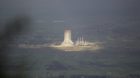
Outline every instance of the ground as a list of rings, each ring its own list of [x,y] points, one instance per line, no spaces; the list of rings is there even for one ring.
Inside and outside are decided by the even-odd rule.
[[[113,50],[101,49],[103,50],[94,51],[72,52],[66,52],[54,49],[48,48],[40,48],[34,49],[28,48],[30,49],[24,48],[17,48],[15,52],[10,55],[11,57],[11,63],[14,63],[14,65],[17,63],[24,61],[25,65],[24,67],[24,74],[28,75],[34,78],[36,77],[37,78],[61,78],[82,78],[80,77],[87,78],[109,78],[107,77],[114,78],[129,78],[127,77],[134,78],[139,78],[140,76],[140,67],[139,69],[140,63],[139,59],[140,53],[136,50],[134,51],[130,49],[129,51],[125,52],[126,51]]]

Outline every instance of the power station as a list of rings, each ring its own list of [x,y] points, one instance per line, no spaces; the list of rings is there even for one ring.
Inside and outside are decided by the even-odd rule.
[[[73,42],[72,39],[72,34],[70,29],[66,29],[64,32],[64,39],[62,43],[58,44],[51,44],[50,47],[65,51],[79,51],[92,50],[96,50],[101,48],[98,44],[97,42],[89,42],[83,39],[85,38],[82,37],[80,37],[76,40],[78,41]]]

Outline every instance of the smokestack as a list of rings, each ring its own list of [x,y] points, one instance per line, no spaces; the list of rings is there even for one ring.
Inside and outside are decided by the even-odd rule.
[[[64,46],[73,46],[73,43],[71,39],[71,30],[67,30],[69,29],[65,30],[64,35],[64,40],[61,45]]]

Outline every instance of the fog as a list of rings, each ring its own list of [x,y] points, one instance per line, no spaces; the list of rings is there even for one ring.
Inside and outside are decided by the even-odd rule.
[[[140,26],[140,1],[136,0],[0,0],[0,41],[0,45],[3,47],[0,47],[1,54],[0,55],[3,56],[3,52],[5,52],[4,56],[4,61],[9,62],[8,66],[15,64],[22,64],[24,60],[25,66],[25,71],[29,72],[32,77],[36,77],[33,75],[37,72],[41,72],[38,76],[43,75],[44,78],[48,76],[44,76],[47,68],[45,67],[47,66],[51,68],[51,65],[55,64],[54,69],[58,67],[62,65],[68,65],[72,66],[71,70],[73,71],[74,67],[78,70],[86,70],[86,67],[88,73],[96,73],[94,72],[99,67],[99,71],[95,72],[103,75],[109,72],[116,73],[121,72],[121,74],[126,75],[130,74],[135,74],[139,72],[139,67],[136,65],[140,65],[138,60],[140,48],[140,37],[139,32]],[[25,44],[38,45],[42,46],[42,45],[54,42],[59,42],[63,41],[63,35],[64,29],[68,29],[67,28],[72,30],[72,39],[75,40],[77,39],[77,36],[83,36],[86,40],[94,42],[101,42],[104,49],[100,50],[95,53],[93,52],[91,53],[87,52],[77,53],[71,52],[73,53],[67,53],[52,49],[48,48],[44,48],[35,49],[37,48],[31,49],[27,49],[19,48],[18,45]],[[112,68],[114,64],[118,69],[115,68],[115,67],[110,70],[106,67],[104,62],[109,62],[112,66]],[[91,62],[91,60],[93,65],[89,66],[92,68],[88,68],[87,62]],[[31,20],[25,19],[27,20],[20,20],[21,16],[23,18],[28,18]],[[100,68],[105,66],[105,72]],[[30,24],[26,25],[26,21],[30,22]],[[67,70],[65,73],[71,74]],[[17,28],[22,25],[23,28]],[[128,67],[124,64],[128,63]],[[15,73],[12,77],[15,78]],[[8,56],[9,60],[6,60]],[[18,58],[20,60],[14,60]],[[61,60],[65,58],[67,60]],[[24,69],[24,63],[22,68]],[[119,71],[119,65],[120,63],[120,69]],[[128,73],[122,73],[126,71]],[[31,69],[27,69],[30,67],[31,66]],[[3,43],[3,41],[6,42],[7,43]],[[71,60],[70,58],[74,56]],[[81,61],[82,63],[84,65],[81,65]],[[27,62],[27,66],[26,64],[25,62]],[[33,69],[32,67],[31,65],[33,65]],[[41,52],[43,53],[36,53]],[[95,54],[98,53],[100,54]],[[105,77],[100,77],[103,78]],[[96,67],[97,64],[97,68]]]

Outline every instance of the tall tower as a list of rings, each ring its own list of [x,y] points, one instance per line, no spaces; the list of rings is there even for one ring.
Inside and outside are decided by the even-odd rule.
[[[71,30],[68,30],[68,29],[64,31],[64,40],[61,44],[61,46],[67,46],[65,47],[69,46],[73,46],[74,43],[72,42],[71,37]]]

